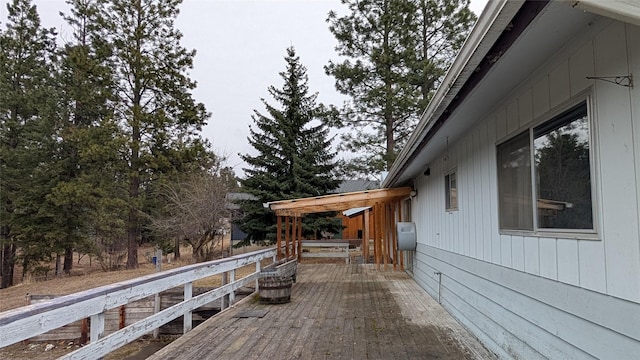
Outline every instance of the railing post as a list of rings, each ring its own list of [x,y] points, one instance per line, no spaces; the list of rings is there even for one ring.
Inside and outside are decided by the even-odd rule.
[[[105,312],[100,312],[102,313],[96,314],[91,316],[90,325],[90,342],[92,343],[97,341],[104,336],[105,318]]]
[[[223,295],[221,298],[221,305],[220,309],[221,311],[227,308],[228,302],[228,295]],[[221,278],[221,286],[223,286],[227,284],[228,283],[227,279],[228,277],[227,272],[223,272]]]
[[[231,290],[229,294],[229,305],[232,305],[235,301],[235,291],[233,290]],[[231,283],[235,282],[235,280],[236,270],[234,269],[229,272],[230,276],[230,280],[229,283]]]
[[[162,251],[161,249],[157,249],[155,253],[156,261],[156,272],[160,272],[161,270],[162,258]],[[161,297],[159,293],[156,293],[154,297],[154,314],[158,313],[161,309]],[[159,338],[160,328],[159,330],[159,327],[153,330],[153,338],[155,339]]]
[[[257,261],[256,262],[256,269],[257,277],[255,281],[255,292],[257,293],[259,290],[259,278],[261,271],[261,261],[259,260]]]
[[[154,314],[160,312],[161,304],[161,300],[160,293],[156,293],[154,297]],[[160,329],[159,328],[155,328],[153,331],[153,335],[152,335],[154,339],[158,339],[159,337],[159,333]]]
[[[184,314],[183,319],[183,334],[185,334],[191,330],[192,328],[192,313],[193,312],[189,311]],[[192,298],[193,286],[193,282],[189,282],[184,284],[184,299],[182,300],[186,301]]]

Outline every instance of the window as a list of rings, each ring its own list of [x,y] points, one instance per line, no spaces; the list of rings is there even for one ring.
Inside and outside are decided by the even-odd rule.
[[[458,205],[457,182],[456,173],[454,170],[445,176],[445,210],[450,211],[458,209]]]
[[[504,230],[546,231],[551,230],[566,230],[581,231],[594,229],[592,202],[590,136],[587,101],[584,101],[538,126],[532,128],[497,146],[497,152],[500,228]],[[534,207],[532,199],[536,199]]]

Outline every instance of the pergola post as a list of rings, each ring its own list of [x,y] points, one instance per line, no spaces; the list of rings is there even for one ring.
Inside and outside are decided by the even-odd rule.
[[[368,263],[369,259],[369,251],[370,229],[370,213],[369,209],[365,209],[364,212],[364,219],[363,244],[362,248],[363,256],[363,263]]]
[[[282,216],[277,216],[277,232],[276,236],[277,242],[276,247],[277,245],[277,257],[279,260],[282,256]]]
[[[301,217],[299,218],[298,219],[299,223],[298,230],[298,241],[297,245],[298,249],[297,248],[298,261],[301,261],[302,257],[302,224],[303,222]]]
[[[287,260],[290,256],[290,252],[289,245],[290,236],[289,223],[290,218],[291,217],[287,216],[285,218],[285,253]]]
[[[392,242],[391,240],[391,245],[393,257],[393,270],[397,270],[398,260],[397,239],[397,235],[395,229],[396,217],[396,213],[395,211],[396,207],[396,203],[393,201],[390,205],[390,231]]]
[[[374,254],[376,266],[378,270],[380,269],[381,259],[381,212],[383,209],[379,203],[376,203],[374,210]]]
[[[291,257],[296,257],[297,255],[297,230],[298,220],[297,216],[294,216],[292,220],[292,231],[291,229],[292,237],[292,242]]]
[[[397,203],[396,201],[396,208],[398,212],[398,215],[396,219],[396,223],[394,225],[393,223],[394,227],[393,231],[396,233],[396,247],[398,243],[397,235],[398,236],[397,228],[398,226],[398,222],[402,221],[402,204],[399,200]],[[404,270],[404,251],[398,251],[398,260],[400,260],[400,270]]]
[[[382,206],[382,241],[383,249],[382,253],[383,261],[383,269],[386,271],[389,257],[389,245],[388,226],[389,210],[388,203],[384,202]]]

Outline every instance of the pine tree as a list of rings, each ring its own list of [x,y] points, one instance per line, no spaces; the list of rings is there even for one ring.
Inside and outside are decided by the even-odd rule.
[[[1,190],[0,231],[3,255],[1,289],[13,285],[13,270],[17,260],[16,255],[19,247],[24,271],[31,263],[50,256],[51,246],[47,230],[52,221],[50,214],[45,210],[46,196],[55,182],[50,173],[55,144],[53,106],[55,99],[52,89],[52,78],[55,47],[53,30],[42,28],[36,8],[29,0],[13,0],[8,6],[6,28],[0,36],[0,186]]]
[[[57,132],[58,181],[48,199],[55,211],[56,227],[58,232],[57,249],[65,255],[62,269],[57,263],[56,270],[70,272],[73,265],[73,252],[80,249],[93,253],[97,252],[93,235],[95,231],[91,225],[99,216],[97,212],[101,201],[123,200],[123,196],[114,183],[117,179],[114,169],[118,167],[118,154],[122,143],[119,130],[114,122],[110,104],[113,100],[113,76],[108,63],[110,45],[104,42],[98,20],[99,4],[97,0],[68,0],[70,14],[61,14],[71,28],[70,41],[60,49],[58,71],[59,122]],[[122,167],[117,173],[124,172]]]
[[[335,153],[330,150],[329,130],[321,120],[323,108],[316,104],[317,94],[309,94],[308,79],[305,68],[301,63],[293,47],[287,49],[286,64],[286,71],[279,73],[285,83],[281,89],[271,86],[267,90],[280,107],[272,105],[262,98],[267,114],[263,114],[255,110],[252,117],[255,127],[251,126],[249,142],[259,154],[255,155],[244,154],[240,156],[250,167],[245,169],[246,178],[241,181],[242,190],[255,196],[257,200],[242,201],[241,209],[245,217],[241,220],[240,228],[249,235],[247,241],[274,241],[276,219],[274,214],[262,206],[264,202],[328,194],[340,185],[333,175]],[[335,231],[338,225],[331,221],[326,221],[326,215],[305,217],[302,230],[307,234],[317,231],[322,226],[331,231]]]
[[[476,17],[468,9],[469,0],[343,0],[350,10],[349,14],[341,17],[335,12],[330,12],[327,20],[330,30],[338,40],[337,53],[347,59],[340,62],[330,61],[325,68],[326,73],[336,78],[336,89],[351,98],[340,111],[336,125],[351,129],[342,138],[341,149],[350,151],[358,156],[348,162],[347,170],[369,177],[389,168],[412,131],[434,90],[462,43]]]
[[[128,247],[127,268],[138,267],[137,250],[145,223],[143,214],[148,208],[147,196],[153,193],[153,181],[161,177],[163,172],[176,171],[176,166],[187,166],[176,160],[200,161],[202,156],[206,156],[207,143],[202,142],[198,134],[208,117],[203,104],[195,102],[190,92],[196,85],[187,75],[188,69],[192,68],[195,51],[189,51],[180,45],[182,34],[175,29],[174,23],[181,0],[101,0],[101,26],[106,30],[105,39],[113,45],[112,66],[116,74],[117,104],[115,116],[128,139],[126,145],[128,154],[124,160],[128,167],[126,177],[128,193],[127,237]]]

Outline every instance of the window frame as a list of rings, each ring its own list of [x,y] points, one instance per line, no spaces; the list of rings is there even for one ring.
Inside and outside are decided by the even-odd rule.
[[[500,235],[514,235],[589,240],[602,240],[599,231],[599,197],[599,182],[596,177],[598,165],[598,154],[595,144],[596,135],[595,106],[590,90],[559,105],[535,119],[526,126],[520,128],[495,143],[496,179],[500,176],[498,161],[498,147],[510,141],[525,132],[529,134],[531,189],[531,202],[533,219],[533,230],[500,228],[501,215],[499,187],[497,200],[498,214],[498,230]],[[592,229],[548,228],[540,228],[537,202],[539,189],[536,180],[535,155],[535,129],[545,123],[550,121],[582,103],[586,103],[587,122],[589,129],[588,143],[589,149],[589,166],[591,201]]]
[[[448,212],[459,211],[459,203],[460,199],[459,194],[459,181],[457,172],[457,168],[454,168],[445,173],[444,179],[445,185],[445,211]],[[452,193],[451,189],[455,189],[456,193],[455,200],[455,206],[451,206],[452,204],[452,198],[451,193]],[[451,174],[455,177],[454,182],[455,180],[455,188],[451,188]]]

